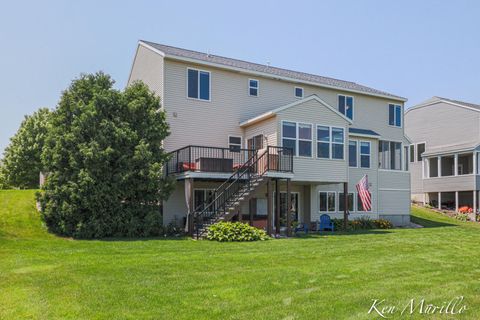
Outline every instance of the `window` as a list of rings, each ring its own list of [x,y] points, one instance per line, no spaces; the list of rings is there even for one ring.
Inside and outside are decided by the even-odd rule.
[[[404,149],[404,157],[405,171],[409,171],[409,146],[405,146]]]
[[[422,161],[422,156],[421,156],[425,151],[425,143],[419,143],[421,144],[417,144],[417,161]]]
[[[252,96],[258,96],[259,86],[259,81],[254,79],[249,79],[249,95]]]
[[[298,155],[301,156],[308,157],[312,157],[312,126],[308,124],[299,124],[298,127],[298,135],[299,139],[298,144]]]
[[[389,104],[389,125],[399,127],[403,126],[402,125],[402,106],[400,105],[393,104]]]
[[[242,146],[242,138],[237,136],[229,136],[229,147],[230,151],[235,152],[240,152],[240,150]]]
[[[263,143],[264,137],[261,133],[260,135],[255,136],[247,140],[247,148],[250,150],[258,150],[263,149]]]
[[[215,189],[195,189],[194,192],[194,210],[204,210],[207,205],[211,203],[214,199],[214,195]],[[211,208],[212,213],[214,210],[214,208]]]
[[[360,195],[358,193],[357,196],[357,211],[360,212],[367,212],[363,206]],[[370,195],[371,198],[371,194],[368,190],[368,192]],[[370,210],[372,209],[368,210],[368,212],[372,211]],[[373,205],[373,200],[372,202],[372,207]]]
[[[317,126],[317,157],[320,158],[325,158],[329,159],[330,157],[330,128],[328,127],[321,126]]]
[[[410,145],[410,149],[409,152],[410,150],[409,154],[410,162],[413,162],[411,163],[415,162],[415,152],[414,154],[415,145],[411,144],[413,145]]]
[[[297,126],[297,123],[284,121],[282,124],[282,144],[284,147],[288,147],[292,149],[295,156],[312,157],[312,125],[308,124],[300,123]]]
[[[438,177],[438,158],[436,157],[434,158],[430,158],[429,157],[428,162],[429,168],[428,166],[429,177]]]
[[[400,142],[384,141],[379,141],[379,165],[380,169],[397,170],[401,170],[402,166],[402,145]]]
[[[335,212],[336,210],[336,193],[334,192],[319,192],[319,211],[322,212]]]
[[[299,87],[295,87],[294,89],[294,93],[296,98],[303,98],[304,94],[304,92],[303,88]]]
[[[350,119],[353,119],[353,115],[354,101],[353,97],[349,96],[339,95],[338,98],[338,108],[339,112],[343,114]]]
[[[334,159],[344,159],[344,129],[342,128],[322,126],[317,126],[317,158]]]
[[[187,90],[188,94],[188,98],[210,101],[210,72],[187,68],[188,77]]]
[[[282,124],[282,146],[285,147],[291,148],[293,150],[293,154],[296,155],[296,141],[297,135],[296,128],[296,124],[297,123],[284,121]]]
[[[354,193],[348,193],[348,210],[349,212],[353,212],[354,210]],[[343,212],[344,210],[344,193],[339,193],[339,212]]]
[[[349,142],[349,166],[352,167],[356,167],[358,166],[357,161],[357,141],[352,140],[350,141]]]
[[[332,128],[332,158],[335,159],[343,159],[344,157],[344,132],[343,128]]]
[[[360,144],[360,167],[363,168],[370,168],[370,142],[365,141],[361,141]]]

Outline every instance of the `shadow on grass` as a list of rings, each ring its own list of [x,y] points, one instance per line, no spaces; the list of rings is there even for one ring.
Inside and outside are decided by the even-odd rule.
[[[302,238],[306,239],[311,238],[317,238],[323,236],[353,236],[357,235],[376,234],[387,234],[392,232],[388,230],[371,229],[373,230],[363,230],[345,231],[341,231],[331,232],[327,231],[317,232],[309,232],[308,234],[302,233],[298,233],[293,237],[298,238]]]
[[[416,216],[411,215],[411,221],[416,224],[418,224],[424,227],[425,228],[429,228],[448,227],[453,227],[458,226],[458,225],[429,219],[423,218]]]

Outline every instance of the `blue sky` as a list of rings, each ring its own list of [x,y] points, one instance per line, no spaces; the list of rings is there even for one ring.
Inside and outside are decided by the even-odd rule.
[[[4,149],[25,115],[43,106],[54,108],[62,92],[78,74],[102,70],[112,75],[119,89],[125,86],[138,40],[143,39],[260,63],[269,61],[272,65],[356,82],[409,98],[408,107],[435,95],[480,103],[480,1],[236,1],[66,1],[1,1],[0,22],[0,152]]]

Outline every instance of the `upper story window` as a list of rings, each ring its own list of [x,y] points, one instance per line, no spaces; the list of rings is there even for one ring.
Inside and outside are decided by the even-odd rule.
[[[327,159],[344,159],[344,129],[335,127],[322,126],[318,125],[317,128],[317,157]]]
[[[338,108],[339,112],[343,114],[350,119],[354,120],[353,119],[354,100],[352,96],[338,95]]]
[[[187,68],[187,79],[188,77],[187,86],[187,92],[188,98],[210,101],[210,72],[195,69]]]
[[[295,156],[312,157],[312,125],[310,124],[299,123],[284,121],[282,124],[282,143],[283,147],[288,147],[292,149]]]
[[[366,141],[361,141],[360,144],[360,164],[361,168],[370,168],[371,148],[370,142]]]
[[[349,166],[352,167],[358,167],[357,152],[357,145],[358,145],[357,141],[353,140],[350,140],[349,143]]]
[[[249,95],[252,96],[258,96],[259,90],[259,81],[255,79],[249,79],[248,84],[249,82]]]
[[[415,150],[415,145],[411,144],[409,148],[410,148],[409,151],[409,157],[411,163],[415,162],[415,155],[414,148]]]
[[[239,152],[242,146],[242,138],[238,136],[229,136],[229,147],[230,151],[235,152]]]
[[[296,98],[303,98],[304,96],[304,89],[301,87],[295,87],[294,89],[294,93]]]
[[[402,170],[402,146],[401,142],[385,141],[379,141],[379,165],[380,169],[397,170]]]
[[[400,105],[393,104],[389,104],[389,125],[399,127],[403,126],[402,125],[402,106]]]
[[[417,145],[417,161],[422,161],[422,155],[425,151],[426,145],[425,147],[425,143],[420,143],[418,144]]]

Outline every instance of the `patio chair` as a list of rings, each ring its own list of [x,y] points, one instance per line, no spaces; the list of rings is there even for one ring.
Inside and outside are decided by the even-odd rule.
[[[308,224],[306,223],[300,223],[295,227],[294,232],[295,233],[303,231],[306,234],[308,234]]]
[[[333,232],[334,230],[334,225],[330,218],[330,216],[326,214],[322,214],[319,220],[318,231],[324,231],[329,230]]]

